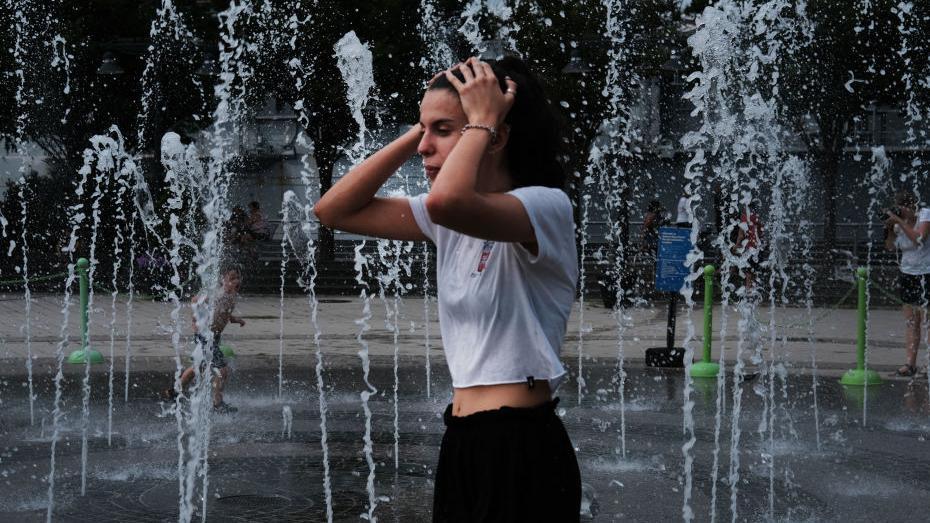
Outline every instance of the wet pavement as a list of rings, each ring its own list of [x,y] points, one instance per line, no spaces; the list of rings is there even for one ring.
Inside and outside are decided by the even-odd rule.
[[[732,453],[734,400],[732,375],[727,378],[717,447],[714,443],[717,405],[716,383],[698,384],[692,394],[696,443],[689,453],[694,458],[690,506],[697,521],[710,521],[712,498],[717,520],[730,520],[735,505],[737,521],[925,521],[930,509],[930,414],[927,380],[891,381],[862,393],[844,390],[832,376],[818,379],[816,411],[810,374],[780,369],[778,373],[754,375],[741,384],[738,452]],[[560,388],[560,412],[576,447],[586,491],[593,502],[587,521],[674,521],[682,518],[688,478],[685,472],[682,371],[629,365],[621,402],[614,358],[585,361],[586,390],[579,405],[575,375]],[[320,419],[314,373],[309,360],[286,359],[284,393],[278,398],[277,361],[240,355],[226,398],[240,409],[236,414],[214,415],[210,447],[207,519],[211,521],[326,521]],[[112,442],[107,443],[107,374],[102,367],[94,368],[86,496],[80,496],[81,431],[80,368],[66,368],[61,438],[56,456],[54,520],[59,521],[176,521],[178,516],[178,442],[176,418],[154,399],[157,390],[171,383],[172,365],[132,373],[129,400],[124,403],[121,384],[115,387]],[[450,395],[448,375],[438,354],[431,365],[431,398],[425,397],[425,359],[403,355],[399,369],[399,468],[394,467],[393,370],[391,357],[374,356],[371,381],[379,392],[371,398],[378,521],[428,521],[434,469],[443,428],[440,416]],[[46,518],[53,385],[49,373],[36,377],[36,422],[30,425],[25,378],[8,371],[0,381],[0,521],[42,521]],[[358,393],[364,388],[358,358],[334,355],[325,361],[328,435],[334,521],[357,521],[367,510],[366,478],[369,470],[363,452],[364,416]],[[286,432],[282,412],[288,406],[294,415],[290,433]],[[734,456],[739,459],[734,482],[730,474]],[[716,489],[712,477],[716,450],[717,470]],[[117,372],[113,383],[123,384],[123,376]]]

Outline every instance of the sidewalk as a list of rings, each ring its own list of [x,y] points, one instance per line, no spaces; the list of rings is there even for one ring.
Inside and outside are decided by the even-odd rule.
[[[773,315],[767,305],[757,308],[750,330],[755,330],[767,357],[793,363],[792,368],[809,369],[815,348],[818,369],[838,372],[855,366],[855,309],[813,309],[813,340],[809,339],[807,311],[802,308],[777,308]],[[562,353],[569,362],[577,361],[579,351],[590,358],[617,358],[620,340],[627,361],[642,365],[646,348],[665,345],[667,306],[629,310],[622,323],[622,335],[618,336],[618,325],[614,315],[593,298],[585,303],[582,325],[578,303],[572,313]],[[245,327],[229,325],[223,335],[223,343],[233,347],[238,356],[277,357],[283,340],[283,352],[287,359],[309,357],[315,352],[309,305],[305,297],[285,297],[283,327],[280,318],[280,299],[273,296],[241,296],[236,312],[248,322]],[[132,368],[148,359],[161,361],[175,356],[171,342],[173,306],[166,302],[134,301],[132,316]],[[355,322],[363,316],[363,303],[358,297],[320,296],[319,319],[325,356],[356,356],[361,344],[356,339],[360,326]],[[31,318],[31,348],[36,360],[36,373],[51,372],[57,347],[61,339],[62,303],[59,295],[33,295]],[[902,313],[895,309],[877,309],[870,314],[870,366],[882,371],[891,371],[904,361]],[[14,361],[24,361],[27,353],[25,330],[25,306],[22,296],[0,294],[0,356],[5,374],[25,374],[24,366],[17,369]],[[423,357],[425,353],[424,303],[422,298],[404,298],[399,308],[399,353],[406,357]],[[371,302],[370,330],[364,334],[373,357],[393,355],[394,333],[387,319],[385,303],[375,297]],[[90,323],[92,346],[107,356],[110,352],[111,296],[99,294],[95,298]],[[725,351],[731,363],[739,340],[739,314],[730,307],[725,318],[719,304],[714,311],[714,359],[718,358],[722,323],[726,321]],[[695,331],[692,346],[699,357],[702,340],[703,312],[699,309],[692,312],[679,308],[676,345],[682,346],[689,329],[689,319]],[[121,295],[116,302],[113,346],[117,361],[121,361],[126,349],[126,297]],[[435,300],[429,302],[431,357],[442,357]],[[182,331],[182,351],[189,351],[190,308],[184,303],[177,314]],[[76,348],[79,335],[77,302],[71,307],[67,332],[71,340],[65,354]],[[751,344],[746,343],[744,349],[751,352]]]

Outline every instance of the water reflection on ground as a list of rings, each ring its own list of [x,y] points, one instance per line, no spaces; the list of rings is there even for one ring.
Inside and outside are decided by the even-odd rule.
[[[719,520],[730,520],[733,506],[740,521],[834,521],[875,520],[893,514],[896,521],[923,521],[930,510],[930,408],[927,381],[892,381],[867,391],[845,390],[833,377],[820,380],[815,413],[810,376],[789,375],[770,392],[764,375],[743,382],[738,453],[731,450],[732,376],[728,376],[724,400],[725,414],[716,432],[716,383],[696,386],[693,393],[696,443],[690,504],[698,520],[710,520],[712,501]],[[684,470],[683,381],[681,371],[629,368],[622,406],[614,384],[614,362],[588,362],[585,368],[588,391],[579,403],[573,379],[560,390],[560,411],[576,446],[593,521],[657,521],[681,519],[687,478]],[[238,371],[226,399],[239,407],[239,413],[214,417],[210,454],[208,520],[325,520],[318,406],[310,368],[286,368],[286,375],[307,377],[285,383],[285,394],[278,399],[276,371]],[[80,497],[80,398],[72,384],[65,388],[64,430],[57,458],[55,508],[56,520],[161,521],[177,519],[177,439],[175,418],[151,398],[170,378],[169,373],[139,373],[128,405],[117,399],[112,442],[107,446],[105,376],[95,376],[87,496]],[[382,521],[421,521],[428,518],[434,466],[442,431],[441,413],[448,399],[448,379],[440,369],[433,368],[433,398],[426,399],[423,368],[409,363],[400,368],[400,467],[395,471],[392,392],[394,372],[386,359],[374,361],[372,381],[380,391],[371,399],[378,507],[374,513]],[[0,479],[5,493],[0,498],[0,521],[45,520],[50,441],[48,380],[39,380],[38,422],[30,427],[25,387],[10,377],[0,384]],[[357,392],[362,388],[360,368],[336,365],[327,370],[328,435],[335,521],[356,521],[366,509],[368,467],[362,451],[364,417]],[[294,415],[289,438],[282,412],[287,405]],[[730,475],[733,457],[739,457],[738,475]],[[716,453],[716,488],[711,480]]]

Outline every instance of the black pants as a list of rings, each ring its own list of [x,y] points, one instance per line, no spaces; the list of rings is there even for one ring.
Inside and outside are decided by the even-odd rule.
[[[930,302],[930,274],[914,275],[900,273],[898,282],[899,284],[899,297],[904,304],[915,306],[922,306]]]
[[[581,495],[580,472],[571,442],[561,420],[555,413],[557,399],[538,407],[528,408],[503,408],[462,417],[451,416],[451,405],[445,410],[444,421],[447,428],[442,440],[436,475],[433,514],[433,522],[497,522],[542,521],[579,522]]]

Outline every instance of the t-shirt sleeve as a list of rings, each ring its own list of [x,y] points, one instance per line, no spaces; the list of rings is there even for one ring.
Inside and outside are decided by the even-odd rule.
[[[408,197],[408,199],[415,221],[425,236],[435,243],[439,226],[432,221],[427,211],[425,203],[427,193]]]
[[[534,230],[538,247],[538,254],[529,258],[530,263],[537,263],[544,260],[562,262],[575,259],[574,226],[572,207],[567,195],[562,190],[546,187],[522,187],[509,192],[521,201],[528,215]]]

